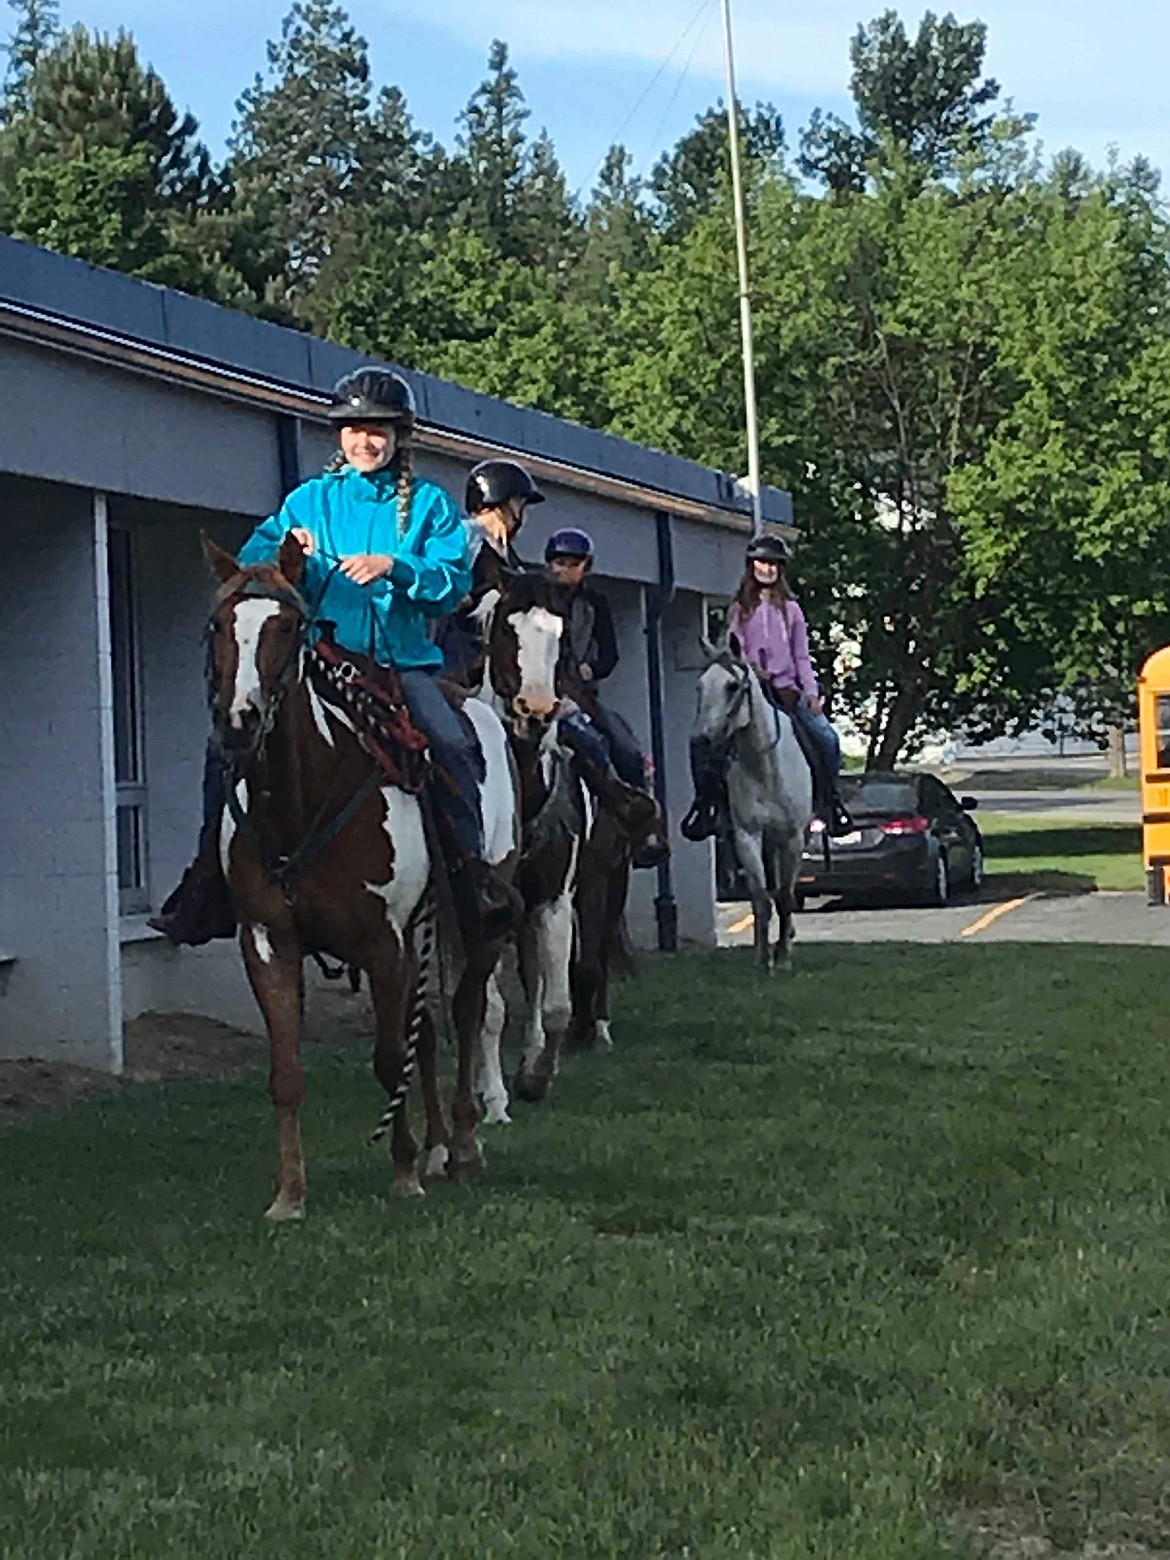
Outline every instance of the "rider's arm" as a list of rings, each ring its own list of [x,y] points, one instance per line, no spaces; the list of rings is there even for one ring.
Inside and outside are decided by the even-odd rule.
[[[806,620],[802,610],[794,600],[788,603],[790,643],[796,681],[801,693],[812,700],[819,696],[817,680],[811,663]]]
[[[278,513],[258,525],[239,552],[238,561],[243,565],[274,562],[286,534],[294,528],[303,528],[319,536],[319,527],[303,486],[288,496]],[[312,587],[323,575],[323,563],[319,548],[305,558],[301,585]]]
[[[609,676],[617,666],[619,658],[616,634],[611,610],[607,598],[599,591],[590,588],[589,596],[594,612],[593,635],[596,652],[590,661],[593,682],[600,682]]]
[[[410,546],[395,551],[393,567],[389,576],[372,587],[375,599],[384,601],[388,607],[392,593],[404,594],[430,616],[442,616],[454,611],[471,589],[472,573],[467,528],[457,507],[447,493],[439,487],[428,484],[423,493],[416,493],[414,503],[424,505],[423,515],[412,514]]]

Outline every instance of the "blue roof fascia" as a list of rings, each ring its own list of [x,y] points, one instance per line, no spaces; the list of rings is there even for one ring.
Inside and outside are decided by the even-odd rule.
[[[0,235],[0,301],[229,370],[251,375],[302,393],[324,395],[341,375],[371,359],[333,343],[219,305]],[[423,423],[476,440],[622,479],[716,509],[750,514],[750,499],[729,474],[540,412],[490,397],[427,374],[399,368],[414,388]],[[776,524],[793,524],[792,497],[780,488],[763,489],[763,518]]]

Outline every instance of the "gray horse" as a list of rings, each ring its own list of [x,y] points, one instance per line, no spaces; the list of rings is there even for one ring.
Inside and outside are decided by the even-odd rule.
[[[772,703],[752,666],[732,648],[717,651],[707,645],[711,659],[698,683],[698,708],[693,738],[713,756],[726,759],[728,800],[735,852],[748,884],[754,916],[754,944],[758,961],[764,971],[789,964],[796,885],[813,802],[812,776],[793,729],[791,719]],[[779,915],[779,942],[772,947],[770,932],[773,903]]]

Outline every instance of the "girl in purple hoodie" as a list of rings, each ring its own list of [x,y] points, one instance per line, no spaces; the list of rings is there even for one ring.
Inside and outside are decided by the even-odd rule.
[[[799,603],[790,595],[785,572],[790,552],[779,536],[754,537],[747,550],[744,573],[728,616],[729,636],[748,662],[753,665],[779,705],[786,710],[819,756],[824,784],[819,786],[821,809],[834,833],[851,827],[851,822],[837,795],[836,781],[841,769],[841,739],[826,716],[809,654],[807,624]],[[681,825],[685,838],[701,839],[716,831],[717,822],[716,786],[700,755],[691,754],[696,790],[695,802]]]

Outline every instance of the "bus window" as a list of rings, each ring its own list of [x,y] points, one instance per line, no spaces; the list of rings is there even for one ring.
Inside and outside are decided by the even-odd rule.
[[[1155,700],[1156,726],[1157,766],[1159,771],[1170,770],[1170,695],[1158,695]]]

